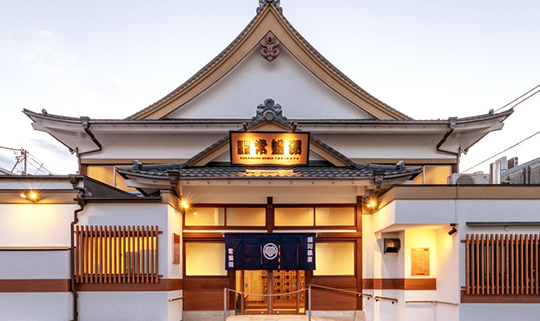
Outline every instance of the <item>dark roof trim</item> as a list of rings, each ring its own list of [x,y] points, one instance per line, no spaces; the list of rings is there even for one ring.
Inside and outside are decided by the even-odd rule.
[[[153,120],[143,119],[145,120],[131,119],[88,119],[89,124],[153,124],[157,125],[170,124],[229,124],[241,126],[245,122],[251,120],[247,118],[240,119],[214,118],[193,119],[189,118],[185,119],[166,119]],[[329,125],[352,125],[356,124],[363,125],[383,124],[424,125],[428,124],[439,125],[449,124],[449,120],[402,120],[356,119],[289,119],[289,121],[298,123],[300,125],[310,125],[314,124]],[[471,123],[495,119],[501,117],[505,117],[505,119],[513,113],[513,109],[498,113],[490,113],[481,115],[452,119],[457,124]],[[30,118],[34,117],[49,120],[61,121],[66,123],[81,124],[81,118],[37,113],[24,108],[23,112]]]
[[[89,203],[159,203],[162,201],[162,197],[153,197],[148,196],[144,197],[130,198],[98,197],[85,197],[85,200]]]

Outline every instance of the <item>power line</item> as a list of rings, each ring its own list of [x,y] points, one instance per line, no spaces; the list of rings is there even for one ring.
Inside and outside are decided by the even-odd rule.
[[[494,111],[496,111],[496,112],[508,106],[517,101],[531,92],[537,88],[540,87],[540,84],[539,84],[524,94],[519,97],[515,99],[509,103]],[[537,91],[525,99],[513,106],[512,108],[515,107],[525,101],[539,92],[540,92],[540,90],[538,91]]]
[[[39,159],[23,148],[12,148],[8,147],[0,146],[0,149],[4,149],[9,150],[14,152],[16,162],[11,171],[12,173],[22,162],[23,166],[22,175],[28,175],[28,164],[36,169],[35,173],[32,175],[35,175],[41,172],[46,175],[53,175],[53,173],[44,166],[44,163],[39,160]]]
[[[3,149],[15,151],[20,151],[21,149],[10,148],[8,147],[0,146],[1,149]]]
[[[513,148],[521,144],[539,134],[540,134],[540,131],[539,131],[513,145],[498,153],[473,166],[462,172],[463,173],[464,173],[482,164],[495,157],[500,155]]]

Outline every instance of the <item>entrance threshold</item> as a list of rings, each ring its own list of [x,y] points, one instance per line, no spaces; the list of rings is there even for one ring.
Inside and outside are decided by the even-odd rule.
[[[238,315],[234,316],[229,316],[226,321],[305,321],[308,319],[306,315]],[[350,317],[334,317],[330,318],[326,317],[313,317],[312,315],[311,320],[314,321],[352,321]]]

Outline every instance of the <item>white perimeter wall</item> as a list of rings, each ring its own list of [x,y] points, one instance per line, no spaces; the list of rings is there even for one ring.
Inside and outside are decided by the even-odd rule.
[[[467,226],[465,222],[499,222],[540,221],[540,194],[538,200],[461,200],[457,202],[457,208],[459,228],[459,239],[465,239],[465,235],[477,233],[482,234],[494,233],[499,234],[540,234],[540,227],[525,227],[521,226],[497,227],[490,227],[476,228]],[[540,304],[460,304],[460,321],[518,320],[521,321],[527,321],[540,320]],[[459,285],[465,286],[465,248],[463,244],[460,244],[459,249],[460,264],[459,265]]]
[[[45,205],[27,204],[0,204],[0,247],[69,247],[70,239],[70,223],[74,210],[79,207],[75,205],[57,205],[49,204]],[[0,280],[17,280],[52,279],[67,280],[69,276],[69,251],[41,252],[11,251],[0,251]],[[2,292],[0,296],[0,320],[71,320],[71,294],[67,292],[61,293],[12,293]]]
[[[70,247],[70,225],[76,205],[44,205],[32,204],[24,205],[0,204],[0,247]],[[80,320],[96,321],[105,320],[140,320],[177,321],[181,319],[181,309],[182,301],[168,301],[182,295],[181,291],[162,292],[79,292]],[[165,278],[181,278],[181,265],[172,265],[173,251],[172,233],[181,234],[181,215],[167,204],[125,204],[89,204],[80,215],[80,225],[158,225],[163,234],[159,235],[160,253],[159,273]],[[69,251],[0,251],[0,280],[58,279],[69,280]],[[70,292],[52,293],[5,293],[0,293],[0,320],[72,320],[72,296]]]
[[[442,267],[439,268],[438,250],[439,246],[438,231],[434,229],[425,229],[419,228],[383,233],[374,231],[374,225],[375,215],[363,215],[363,277],[369,279],[408,279],[437,278]],[[431,305],[420,305],[406,304],[405,301],[420,300],[435,300],[437,296],[437,291],[425,290],[419,291],[405,290],[366,290],[363,292],[377,296],[394,298],[399,301],[393,304],[389,301],[383,300],[377,301],[364,299],[364,310],[366,314],[366,320],[373,321],[384,321],[388,320],[397,321],[433,321],[434,310]],[[420,277],[411,275],[411,253],[413,248],[426,247],[430,248],[430,275]],[[398,238],[401,242],[401,250],[397,253],[384,253],[384,238]]]
[[[540,234],[540,227],[468,227],[466,222],[513,222],[540,221],[540,200],[458,200],[395,200],[373,215],[364,215],[363,223],[364,253],[364,278],[388,278],[399,277],[410,278],[410,249],[414,247],[430,247],[430,256],[432,272],[430,277],[437,277],[437,291],[371,291],[376,295],[398,298],[399,303],[396,307],[390,306],[384,310],[381,304],[365,301],[367,320],[392,320],[392,316],[384,316],[389,310],[404,311],[397,314],[397,320],[432,321],[452,321],[457,320],[476,321],[509,320],[517,318],[521,320],[540,320],[540,304],[461,304],[457,306],[438,304],[433,306],[405,304],[404,301],[419,300],[435,300],[460,303],[460,287],[465,285],[465,248],[461,241],[468,234],[486,234],[490,233],[509,234]],[[383,237],[400,237],[403,255],[381,254]],[[449,237],[450,223],[458,223],[458,233]]]

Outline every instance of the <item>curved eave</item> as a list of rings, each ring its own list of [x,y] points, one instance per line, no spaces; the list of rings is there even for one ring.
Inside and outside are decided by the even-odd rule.
[[[187,81],[160,100],[144,109],[128,117],[127,119],[161,119],[184,105],[202,93],[222,78],[247,56],[266,34],[271,31],[299,62],[315,76],[337,93],[361,109],[378,119],[413,119],[408,116],[388,106],[365,91],[342,73],[310,45],[290,24],[274,5],[268,3],[264,9],[257,15],[230,45],[208,64]]]
[[[108,119],[88,119],[93,131],[97,133],[111,133],[172,132],[207,132],[223,133],[240,128],[247,119],[164,119],[160,120]],[[448,128],[449,120],[382,120],[344,119],[324,120],[290,119],[298,124],[298,128],[307,131],[315,132],[384,133],[438,133],[445,132]],[[22,111],[36,123],[40,124],[46,129],[57,129],[72,132],[84,133],[80,118],[38,113],[25,109]],[[456,132],[486,129],[496,123],[501,123],[514,112],[510,109],[501,113],[481,115],[455,119]]]

